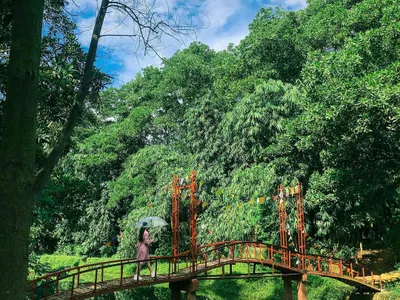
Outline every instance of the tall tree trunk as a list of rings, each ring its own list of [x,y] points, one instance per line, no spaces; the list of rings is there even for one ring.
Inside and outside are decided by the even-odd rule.
[[[109,0],[102,0],[101,6],[97,15],[88,52],[86,59],[83,77],[80,84],[80,88],[63,130],[57,140],[57,143],[47,157],[42,168],[37,175],[34,186],[34,193],[37,194],[45,187],[50,177],[52,172],[70,141],[75,125],[81,116],[85,98],[88,96],[93,74],[93,70],[99,39],[109,3]]]
[[[41,34],[44,4],[44,0],[14,0],[13,5],[13,21],[11,46],[7,80],[6,99],[4,106],[4,119],[3,130],[0,142],[0,275],[0,300],[25,300],[28,259],[28,241],[34,203],[32,190],[34,181],[38,84],[39,68],[41,45]]]

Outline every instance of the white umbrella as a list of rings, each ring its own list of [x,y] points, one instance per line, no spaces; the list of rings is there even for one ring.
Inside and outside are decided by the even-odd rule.
[[[145,227],[156,227],[167,226],[168,224],[165,220],[159,217],[153,216],[149,216],[151,217],[147,217],[140,219],[138,223],[136,223],[135,227],[142,227],[144,222],[146,222],[147,223]]]

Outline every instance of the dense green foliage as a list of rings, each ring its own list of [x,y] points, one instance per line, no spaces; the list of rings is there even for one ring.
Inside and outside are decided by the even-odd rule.
[[[54,173],[51,181],[38,199],[31,236],[33,249],[38,253],[57,251],[77,255],[111,255],[134,256],[137,234],[133,224],[141,217],[155,215],[171,220],[171,174],[186,176],[192,168],[198,172],[200,204],[198,218],[200,244],[223,240],[260,240],[277,244],[277,210],[272,198],[278,184],[293,185],[300,179],[305,189],[306,218],[309,245],[320,245],[310,251],[352,258],[361,242],[366,247],[392,247],[400,250],[400,132],[399,128],[400,106],[400,3],[396,0],[328,1],[310,0],[307,8],[296,13],[262,8],[249,26],[250,34],[238,44],[218,53],[202,43],[194,43],[165,61],[162,68],[147,67],[129,83],[119,88],[111,88],[101,93],[100,101],[89,101],[87,114],[76,130],[71,146]],[[73,90],[82,54],[75,46],[76,40],[67,33],[59,57],[72,56],[71,60],[57,59],[58,52],[51,51],[51,42],[58,43],[59,35],[50,29],[47,37],[49,53],[57,55],[43,67],[42,104],[47,107],[46,116],[40,116],[40,144],[44,153],[47,144],[51,145],[58,122],[62,123],[69,99],[58,94]],[[170,254],[170,228],[152,232],[155,243],[153,249],[158,254]],[[187,248],[187,212],[184,205],[181,213],[182,227],[182,248]],[[295,233],[294,203],[288,203],[290,232]],[[118,248],[106,247],[106,243],[122,232],[124,236]],[[258,197],[266,197],[263,203],[255,204]],[[63,99],[63,103],[55,103],[55,99]]]

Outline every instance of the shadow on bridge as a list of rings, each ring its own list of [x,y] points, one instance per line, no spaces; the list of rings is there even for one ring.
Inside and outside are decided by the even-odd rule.
[[[357,269],[351,264],[344,264],[342,260],[293,252],[286,249],[261,243],[233,241],[210,244],[199,247],[194,251],[186,251],[177,256],[150,257],[150,260],[155,271],[155,277],[144,276],[140,279],[132,276],[134,270],[141,261],[134,259],[124,259],[85,265],[63,270],[43,276],[29,282],[28,295],[30,300],[49,299],[85,299],[100,295],[128,289],[165,283],[169,283],[172,293],[172,299],[180,299],[180,290],[186,291],[187,299],[194,299],[199,285],[199,280],[209,280],[282,277],[284,281],[285,299],[291,299],[291,287],[292,281],[296,281],[298,288],[298,299],[306,299],[306,283],[308,274],[333,278],[357,287],[365,292],[374,293],[380,291],[383,286],[379,276],[373,275],[366,277],[362,268]],[[233,266],[237,264],[247,264],[247,273],[234,273]],[[268,271],[261,272],[256,268],[257,264],[268,267]],[[219,275],[215,273],[215,269],[220,269]]]

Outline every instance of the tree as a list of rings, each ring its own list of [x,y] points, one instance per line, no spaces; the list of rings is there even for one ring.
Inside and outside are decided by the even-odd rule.
[[[193,25],[186,23],[182,24],[170,13],[156,13],[151,11],[152,7],[146,1],[136,2],[130,6],[121,1],[102,0],[96,19],[82,77],[80,81],[80,86],[63,128],[57,139],[53,148],[44,160],[39,172],[35,175],[36,126],[38,102],[38,84],[41,44],[41,34],[44,6],[44,1],[35,0],[17,1],[13,3],[11,44],[1,141],[1,150],[2,156],[0,162],[1,227],[6,232],[1,236],[3,242],[0,261],[2,270],[11,270],[10,275],[0,281],[0,295],[2,299],[24,299],[24,294],[28,260],[28,246],[29,228],[31,224],[34,198],[45,186],[64,151],[69,143],[74,129],[82,114],[85,100],[90,92],[94,78],[94,64],[99,40],[102,36],[101,31],[107,10],[111,8],[124,12],[136,25],[137,32],[133,32],[130,37],[138,36],[139,47],[142,43],[145,50],[155,49],[154,44],[162,35],[166,34],[179,37],[180,33],[192,31]]]
[[[0,281],[0,299],[24,299],[25,295],[28,261],[28,248],[29,228],[31,223],[34,200],[32,190],[34,181],[36,137],[36,121],[38,94],[39,70],[41,46],[41,33],[44,4],[44,0],[18,0],[13,2],[13,20],[11,40],[11,46],[7,80],[7,96],[4,106],[4,121],[0,149],[1,156],[0,163],[0,219],[2,247],[0,249],[0,267],[6,275]]]

